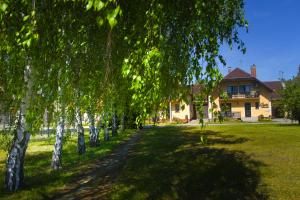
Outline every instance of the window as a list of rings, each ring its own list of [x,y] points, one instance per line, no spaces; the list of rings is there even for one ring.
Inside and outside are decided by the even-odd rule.
[[[238,86],[229,86],[228,85],[227,90],[228,95],[237,94],[238,92]]]
[[[175,111],[177,114],[180,110],[180,105],[179,104],[175,104]]]
[[[232,88],[232,94],[238,94],[238,86],[232,86],[233,90]]]
[[[228,86],[227,89],[227,94],[232,94],[232,86]]]
[[[239,93],[242,94],[250,94],[251,90],[251,85],[240,85],[239,88]]]
[[[245,85],[240,85],[239,88],[239,93],[241,94],[245,94]]]
[[[258,109],[259,109],[259,102],[255,102],[255,108]]]
[[[245,85],[245,94],[250,94],[251,92],[251,85]]]

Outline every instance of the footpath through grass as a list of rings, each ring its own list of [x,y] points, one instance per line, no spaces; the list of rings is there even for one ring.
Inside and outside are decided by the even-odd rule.
[[[51,137],[37,135],[31,139],[26,154],[24,166],[25,168],[25,187],[18,192],[12,193],[7,192],[4,188],[4,184],[5,164],[7,155],[4,151],[0,151],[0,199],[45,199],[54,194],[59,189],[61,189],[76,176],[79,172],[83,171],[89,167],[89,165],[93,163],[95,159],[99,159],[110,152],[119,144],[130,137],[137,130],[129,130],[120,133],[115,137],[111,137],[109,141],[104,142],[101,137],[101,143],[99,147],[91,148],[88,145],[88,135],[86,130],[86,143],[87,151],[85,155],[78,155],[77,150],[77,133],[70,136],[64,141],[63,148],[63,169],[58,171],[53,171],[50,166],[55,138],[53,134]]]
[[[213,126],[206,128],[204,133],[195,127],[164,127],[147,130],[140,141],[135,146],[129,157],[127,164],[114,184],[113,189],[108,196],[109,199],[212,199],[280,199],[285,200],[300,199],[300,127],[296,125],[253,125],[242,124],[229,126]],[[200,135],[207,137],[207,144],[203,145],[200,141]]]

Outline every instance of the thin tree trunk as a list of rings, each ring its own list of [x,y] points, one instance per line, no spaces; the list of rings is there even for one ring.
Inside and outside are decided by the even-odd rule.
[[[116,136],[117,134],[117,130],[118,126],[117,121],[117,117],[116,113],[114,113],[112,119],[112,136]]]
[[[50,123],[47,123],[47,134],[49,138],[50,136]]]
[[[55,143],[54,148],[52,159],[51,167],[55,170],[62,168],[62,150],[63,144],[64,128],[65,124],[64,123],[64,119],[63,114],[62,115],[59,119],[56,130],[56,139]]]
[[[109,136],[109,131],[108,127],[105,126],[104,129],[104,140],[107,141],[110,139]]]
[[[91,111],[92,110],[88,110],[89,126],[90,139],[89,143],[91,147],[94,147],[99,146],[100,143],[99,138],[99,131],[95,126],[95,121],[94,116]]]
[[[12,143],[8,156],[6,164],[6,169],[5,184],[6,188],[10,191],[15,191],[19,189],[23,185],[24,179],[24,160],[26,151],[30,138],[30,134],[27,130],[25,113],[28,107],[30,98],[32,93],[32,87],[33,81],[31,75],[31,70],[30,66],[26,66],[24,73],[24,77],[25,83],[27,87],[26,93],[21,103],[17,122],[17,126]]]
[[[121,129],[123,132],[126,128],[125,123],[125,115],[123,112],[121,122]]]
[[[45,112],[46,116],[46,127],[47,125],[46,129],[47,127],[46,132],[48,137],[50,137],[50,123],[49,112],[47,108],[46,108]]]
[[[106,120],[107,118],[106,114],[102,114],[101,116],[100,123],[100,129],[103,128],[104,134],[104,141],[108,141],[110,139],[109,134],[108,124]]]
[[[76,127],[78,135],[78,139],[77,150],[79,154],[84,154],[86,150],[85,145],[84,133],[84,129],[82,125],[82,118],[81,113],[79,107],[77,107],[76,110]]]

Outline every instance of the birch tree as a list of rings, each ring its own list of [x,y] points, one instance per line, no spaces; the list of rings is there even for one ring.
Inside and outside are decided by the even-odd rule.
[[[220,74],[217,68],[218,60],[225,65],[225,61],[219,51],[220,46],[225,43],[244,51],[244,44],[239,38],[238,30],[248,25],[244,18],[244,7],[243,0],[214,1],[208,0],[180,0],[173,2],[158,0],[141,1],[137,0],[126,1],[102,0],[31,1],[22,0],[18,1],[7,0],[0,3],[0,53],[2,74],[0,92],[5,95],[0,98],[2,104],[13,111],[18,118],[18,122],[15,128],[15,135],[7,161],[6,176],[6,185],[9,190],[15,191],[23,184],[23,164],[27,145],[30,137],[29,131],[37,130],[41,123],[45,108],[58,102],[62,107],[57,110],[57,128],[55,149],[53,155],[53,168],[60,168],[62,161],[62,141],[64,126],[64,115],[75,111],[77,117],[67,122],[75,121],[78,134],[78,153],[85,153],[84,131],[82,125],[82,114],[90,106],[95,107],[95,113],[104,113],[104,130],[106,139],[108,139],[108,121],[114,117],[112,129],[116,132],[116,116],[121,117],[124,113],[124,119],[135,118],[136,124],[141,124],[143,120],[164,107],[170,96],[181,100],[186,95],[188,86],[195,80],[205,83],[209,88],[213,88],[220,78]],[[66,92],[62,95],[65,99],[62,104],[56,91],[60,86]],[[57,79],[60,69],[66,82],[62,85]],[[93,131],[93,119],[91,114],[90,125]],[[95,135],[91,130],[92,139]]]

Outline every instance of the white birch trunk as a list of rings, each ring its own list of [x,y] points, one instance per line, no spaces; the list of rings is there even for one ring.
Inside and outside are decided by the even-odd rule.
[[[121,129],[123,132],[126,128],[125,123],[125,115],[123,112],[121,122]]]
[[[105,119],[108,118],[105,116],[107,115],[103,113],[101,116],[100,122],[99,126],[100,124],[100,130],[103,129],[104,133],[104,141],[108,141],[110,139],[109,134],[108,124],[107,123]]]
[[[95,121],[94,116],[90,110],[88,111],[89,127],[90,139],[89,143],[91,147],[94,147],[99,146],[100,143],[99,138],[99,131],[95,126]]]
[[[109,129],[106,127],[104,127],[104,140],[107,141],[110,139],[109,136]]]
[[[77,150],[79,154],[84,154],[86,150],[85,145],[84,133],[84,129],[82,125],[82,118],[81,114],[80,109],[79,107],[76,107],[76,127],[78,135],[78,139]]]
[[[112,119],[112,136],[116,136],[117,134],[117,127],[118,129],[117,121],[117,117],[116,113],[114,113]]]
[[[49,138],[50,136],[50,125],[49,112],[47,108],[45,111],[45,116],[46,120],[45,118],[47,129],[46,128],[46,132]]]
[[[62,116],[60,116],[56,129],[56,139],[55,143],[54,148],[52,159],[51,167],[55,170],[61,169],[62,167],[62,150],[63,144],[64,128],[65,124],[64,123],[64,117],[62,113]]]
[[[6,175],[5,180],[6,188],[10,191],[15,191],[19,189],[23,184],[24,178],[24,161],[25,155],[29,140],[30,140],[30,133],[25,131],[24,123],[20,121],[13,140],[12,146],[9,153],[6,165]],[[24,121],[24,115],[20,114],[21,121]]]
[[[26,151],[30,138],[30,134],[27,130],[25,114],[29,104],[30,99],[32,92],[32,87],[33,81],[31,75],[31,71],[30,66],[26,66],[24,73],[24,78],[26,86],[27,86],[25,96],[22,100],[20,107],[16,128],[14,136],[10,150],[8,156],[6,164],[6,169],[5,184],[6,188],[10,191],[15,191],[19,189],[23,185],[24,177],[24,160]]]

